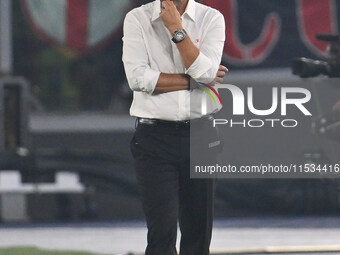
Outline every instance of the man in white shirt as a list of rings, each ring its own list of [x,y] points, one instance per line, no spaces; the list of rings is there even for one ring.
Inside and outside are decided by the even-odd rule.
[[[205,115],[198,104],[196,109],[190,102],[193,95],[199,96],[204,92],[190,86],[190,81],[212,83],[221,81],[227,69],[220,65],[225,38],[225,24],[223,15],[218,11],[191,0],[157,0],[127,13],[124,23],[123,52],[123,61],[129,85],[134,92],[130,114],[137,118],[138,124],[136,132],[131,142],[131,150],[134,157],[138,184],[148,228],[148,244],[145,255],[177,255],[176,246],[177,222],[178,218],[181,234],[180,255],[208,255],[212,228],[213,199],[214,181],[205,179],[190,179],[190,120],[205,123],[211,121],[210,114],[219,110],[220,106],[210,107]],[[217,136],[215,129],[209,134],[213,133]]]

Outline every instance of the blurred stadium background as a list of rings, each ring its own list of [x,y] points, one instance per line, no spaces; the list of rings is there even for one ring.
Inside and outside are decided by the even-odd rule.
[[[122,61],[122,24],[126,13],[133,8],[152,1],[141,0],[0,0],[0,213],[0,247],[35,246],[45,249],[78,250],[109,254],[123,254],[129,251],[142,252],[145,244],[145,229],[129,147],[135,124],[134,119],[128,115],[132,94],[126,81]],[[340,150],[338,141],[312,134],[312,123],[315,118],[329,113],[336,102],[340,100],[340,91],[333,82],[320,78],[306,81],[292,75],[290,68],[293,58],[302,56],[322,60],[327,56],[327,43],[316,40],[314,36],[319,33],[338,34],[340,0],[200,0],[205,4],[220,10],[225,17],[227,39],[222,62],[231,70],[224,82],[258,85],[269,82],[282,86],[293,84],[313,90],[312,106],[314,119],[301,119],[303,131],[292,135],[286,143],[278,132],[266,133],[267,140],[260,140],[265,148],[268,141],[275,142],[278,146],[260,154],[262,159],[283,155],[291,160],[325,162],[337,162]],[[216,199],[216,222],[212,250],[222,252],[252,254],[283,252],[339,252],[339,185],[337,179],[270,179],[242,180],[218,180]],[[245,137],[236,132],[229,137],[227,145],[235,162],[246,162],[255,155],[247,146],[259,144],[259,137]],[[51,254],[33,249],[20,250],[0,249],[0,254]]]

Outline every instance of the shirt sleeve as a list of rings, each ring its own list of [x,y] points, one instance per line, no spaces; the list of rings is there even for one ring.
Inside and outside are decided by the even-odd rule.
[[[126,16],[124,22],[123,35],[123,60],[125,71],[130,88],[134,91],[138,91],[145,92],[149,94],[152,94],[157,84],[159,77],[161,73],[158,71],[150,69],[148,54],[146,49],[142,31],[140,24],[137,17],[135,16],[133,12],[129,12]]]
[[[221,62],[222,56],[225,40],[225,23],[223,15],[220,12],[216,11],[216,15],[212,18],[205,31],[207,31],[201,40],[200,47],[200,54],[191,66],[187,69],[185,73],[189,75],[193,79],[198,82],[207,83],[211,83],[215,79],[219,66]]]

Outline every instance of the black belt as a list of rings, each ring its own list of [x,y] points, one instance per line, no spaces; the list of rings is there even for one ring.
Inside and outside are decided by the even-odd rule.
[[[191,122],[202,121],[213,120],[213,117],[209,115],[198,119],[189,120],[179,121],[170,121],[157,119],[141,118],[137,118],[137,123],[140,125],[153,125],[161,127],[172,128],[177,129],[186,128],[190,128],[190,124]]]

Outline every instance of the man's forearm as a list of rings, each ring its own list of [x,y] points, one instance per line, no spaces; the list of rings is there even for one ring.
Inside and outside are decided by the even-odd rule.
[[[183,30],[181,15],[184,11],[184,7],[181,14],[179,12],[176,8],[175,3],[169,0],[167,0],[162,2],[162,11],[160,15],[162,19],[164,24],[167,28],[173,37],[177,30]],[[180,53],[184,64],[187,70],[195,61],[200,53],[199,49],[196,47],[189,37],[188,34],[185,39],[181,42],[177,44],[178,49]]]
[[[177,44],[176,44],[179,51],[181,55],[185,68],[188,69],[195,61],[199,55],[200,53],[199,49],[196,47],[190,38],[188,34],[185,39],[181,42]],[[170,31],[171,34],[174,35],[175,31],[183,29],[183,27],[181,26],[176,27],[178,28],[171,28]]]
[[[154,91],[153,93],[156,94],[164,93],[182,90],[186,90],[189,89],[190,83],[190,79],[187,75],[183,74],[169,74],[161,73],[160,75]]]

